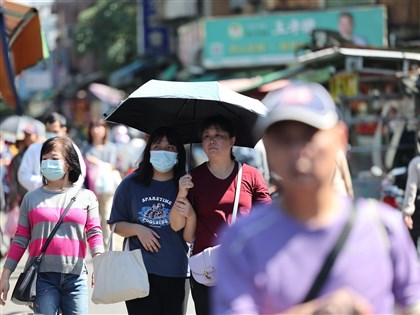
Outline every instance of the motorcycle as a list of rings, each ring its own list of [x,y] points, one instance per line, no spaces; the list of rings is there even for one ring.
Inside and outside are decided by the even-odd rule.
[[[398,167],[391,169],[386,175],[382,170],[382,169],[374,165],[371,169],[372,174],[377,177],[382,177],[380,188],[380,195],[379,200],[401,211],[404,199],[404,190],[400,186],[405,184],[405,179],[407,172],[407,167]]]

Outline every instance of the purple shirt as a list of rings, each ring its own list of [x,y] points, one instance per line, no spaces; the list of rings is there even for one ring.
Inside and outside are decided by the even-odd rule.
[[[324,262],[325,258],[334,245],[348,217],[352,205],[350,199],[343,198],[339,207],[340,211],[331,224],[322,228],[311,228],[304,224],[293,219],[286,213],[273,204],[265,209],[255,209],[249,216],[240,220],[226,232],[222,241],[222,250],[219,256],[218,285],[214,288],[214,314],[271,314],[280,312],[302,302]],[[358,200],[355,222],[343,248],[336,260],[328,279],[321,291],[320,296],[342,287],[349,287],[368,299],[372,305],[374,314],[392,314],[396,303],[405,308],[420,303],[420,266],[414,247],[400,213],[394,209],[374,201]]]

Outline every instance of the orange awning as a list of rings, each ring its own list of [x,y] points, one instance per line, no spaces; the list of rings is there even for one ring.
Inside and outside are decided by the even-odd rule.
[[[14,85],[14,76],[19,74],[23,70],[37,64],[39,60],[43,59],[43,45],[40,21],[37,9],[13,2],[4,0],[1,4],[1,11],[3,23],[1,25],[1,37],[3,37],[0,43],[0,89],[1,95],[9,105],[15,108],[18,107],[19,100],[18,100]]]
[[[23,70],[36,64],[39,60],[43,59],[42,37],[40,21],[38,10],[34,8],[9,1],[3,1],[4,12],[4,16],[9,46],[9,50],[11,51],[15,75],[19,74]]]

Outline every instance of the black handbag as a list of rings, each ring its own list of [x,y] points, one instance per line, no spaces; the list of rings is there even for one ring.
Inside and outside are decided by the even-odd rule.
[[[18,304],[26,304],[35,300],[36,294],[36,285],[38,270],[40,262],[40,256],[35,260],[27,270],[20,274],[15,286],[14,290],[12,294],[12,301]]]
[[[40,256],[36,258],[26,270],[20,274],[17,281],[13,291],[11,300],[17,304],[24,304],[24,305],[32,303],[35,299],[36,295],[36,285],[39,266],[41,262],[43,256],[54,235],[61,224],[65,216],[69,210],[71,206],[76,199],[79,192],[77,192],[75,196],[72,198],[64,211],[60,217],[59,220],[50,233],[46,242],[42,248]]]

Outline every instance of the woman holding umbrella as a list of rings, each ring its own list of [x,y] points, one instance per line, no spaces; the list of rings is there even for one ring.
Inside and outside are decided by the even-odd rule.
[[[115,232],[121,236],[129,239],[130,250],[141,249],[150,284],[150,292],[147,297],[126,301],[127,310],[129,314],[180,314],[186,314],[188,261],[188,247],[182,231],[175,232],[170,228],[169,216],[178,192],[178,181],[185,173],[186,154],[181,137],[170,127],[160,127],[151,133],[143,153],[143,158],[137,170],[125,177],[115,192],[109,224],[116,224]],[[184,230],[185,234],[192,234],[188,224]]]
[[[233,124],[223,116],[211,116],[203,122],[201,130],[202,145],[209,161],[202,164],[180,179],[177,199],[173,209],[170,214],[171,226],[174,231],[184,230],[185,240],[189,242],[194,240],[192,255],[199,253],[207,248],[218,244],[220,239],[219,230],[226,224],[231,224],[239,165],[232,153],[232,149],[236,141]],[[246,216],[254,203],[270,203],[271,199],[265,182],[258,170],[244,163],[242,167],[242,180],[239,198],[238,216]],[[211,314],[209,297],[210,293],[210,287],[200,284],[191,276],[190,281],[192,294],[197,314]]]

